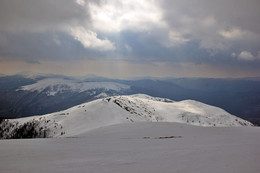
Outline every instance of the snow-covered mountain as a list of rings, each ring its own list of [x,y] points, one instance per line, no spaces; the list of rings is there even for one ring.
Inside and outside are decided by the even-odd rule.
[[[46,95],[49,96],[54,96],[59,93],[70,92],[76,92],[80,93],[85,91],[92,90],[100,89],[117,91],[126,90],[130,88],[130,86],[113,82],[87,82],[81,81],[83,82],[72,80],[67,80],[59,78],[49,78],[38,81],[36,83],[29,85],[23,86],[16,90],[22,90],[26,91],[35,92],[33,91],[41,92],[45,91]],[[95,94],[97,93],[93,93],[93,95]]]
[[[193,100],[186,100],[177,102],[167,99],[159,98],[141,94],[126,96],[116,96],[100,99],[73,107],[64,111],[38,116],[2,121],[2,131],[1,133],[3,138],[27,136],[30,137],[55,137],[66,136],[64,137],[79,135],[88,131],[94,129],[115,124],[138,122],[175,122],[201,126],[251,126],[253,125],[249,122],[230,114],[224,110],[217,107],[212,106]]]
[[[4,76],[0,77],[0,118],[15,118],[26,117],[36,115],[42,115],[67,109],[74,106],[101,98],[118,95],[128,95],[141,93],[164,98],[172,99],[177,101],[189,99],[196,100],[222,108],[235,115],[259,125],[260,99],[260,82],[251,80],[241,79],[209,79],[205,78],[201,79],[192,78],[174,79],[160,79],[127,80],[111,79],[94,76],[79,77],[75,77],[56,75],[33,74],[25,72],[24,74],[9,76]]]
[[[78,79],[66,77],[57,77],[39,77],[36,79],[26,79],[19,77],[13,77],[12,79],[0,80],[0,118],[11,118],[26,117],[36,115],[42,115],[67,109],[74,106],[101,98],[118,95],[134,94],[135,92],[131,91],[131,86],[119,81],[115,80],[84,79]]]

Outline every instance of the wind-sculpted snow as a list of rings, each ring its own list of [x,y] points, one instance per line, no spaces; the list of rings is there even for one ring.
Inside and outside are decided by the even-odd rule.
[[[45,134],[45,137],[73,136],[81,134],[93,129],[115,124],[139,122],[175,122],[201,126],[252,126],[251,123],[242,119],[232,115],[222,109],[195,101],[192,100],[188,100],[177,102],[171,100],[159,98],[154,98],[150,96],[138,94],[140,95],[122,96],[114,96],[96,100],[88,103],[82,104],[60,112],[39,116],[10,120],[3,127],[3,122],[1,128],[6,130],[5,131],[3,138],[12,138],[14,131],[23,127],[25,123],[32,122],[36,122],[37,126],[34,127],[35,133],[40,134],[35,137],[41,137]],[[6,128],[6,126],[10,126],[10,123],[15,124],[20,124],[10,128]]]
[[[41,80],[34,84],[23,86],[18,90],[34,91],[41,92],[45,90],[47,95],[52,96],[56,95],[58,93],[62,93],[67,91],[78,92],[83,92],[89,90],[98,89],[113,90],[115,91],[126,90],[130,88],[130,86],[113,82],[84,82],[72,80],[68,80],[57,78],[47,78],[49,79],[45,79]]]

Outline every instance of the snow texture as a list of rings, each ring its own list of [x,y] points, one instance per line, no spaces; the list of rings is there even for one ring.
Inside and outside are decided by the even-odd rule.
[[[260,169],[259,158],[260,160],[260,129],[256,127],[203,127],[187,125],[182,123],[152,122],[143,122],[139,123],[130,123],[114,125],[100,128],[68,138],[36,139],[20,140],[22,139],[8,140],[0,140],[0,172],[7,173],[44,173],[48,172],[63,173],[131,173],[135,172],[150,173],[157,173],[161,172],[166,173],[237,173],[257,173]]]

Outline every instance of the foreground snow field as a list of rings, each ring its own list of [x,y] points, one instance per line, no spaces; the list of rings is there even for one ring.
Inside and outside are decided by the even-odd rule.
[[[131,173],[135,172],[150,173],[174,173],[172,172],[189,173],[254,173],[259,172],[260,168],[259,159],[260,161],[260,128],[256,127],[201,127],[178,123],[160,122],[138,122],[134,123],[127,123],[103,127],[73,136],[66,138],[36,139],[26,139],[0,140],[0,173],[44,173],[49,172],[62,173],[66,172],[71,173],[83,172],[90,173]]]

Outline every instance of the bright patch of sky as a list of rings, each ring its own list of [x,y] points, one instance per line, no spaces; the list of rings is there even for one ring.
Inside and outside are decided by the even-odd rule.
[[[137,0],[125,1],[111,0],[109,1],[105,1],[101,6],[96,4],[90,4],[90,13],[93,19],[93,24],[94,28],[100,31],[105,32],[119,32],[125,30],[141,31],[146,30],[150,30],[153,25],[156,25],[160,27],[166,27],[166,24],[163,19],[163,13],[158,3],[159,1],[152,0],[146,1],[148,0]]]

